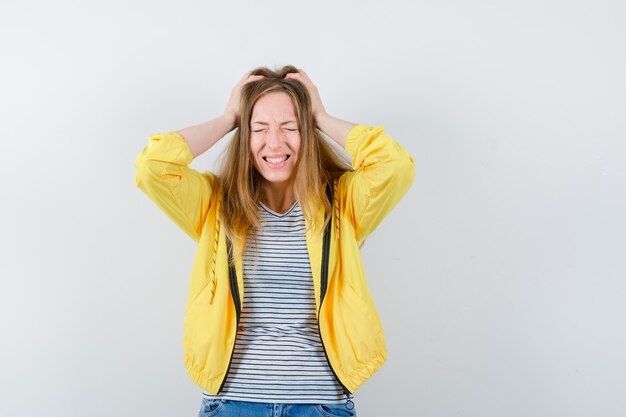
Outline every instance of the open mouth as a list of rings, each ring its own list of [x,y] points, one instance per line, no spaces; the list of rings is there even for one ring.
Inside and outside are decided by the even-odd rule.
[[[291,155],[284,155],[280,157],[266,157],[268,156],[263,157],[264,160],[270,164],[275,165],[281,164],[282,163],[286,161],[290,156]]]

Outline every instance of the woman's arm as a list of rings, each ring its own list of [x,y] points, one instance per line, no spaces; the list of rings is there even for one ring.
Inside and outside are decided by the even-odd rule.
[[[241,90],[246,83],[263,78],[263,76],[257,75],[251,75],[249,71],[243,77],[233,88],[224,112],[221,116],[204,123],[182,129],[178,131],[187,143],[192,153],[194,158],[206,151],[227,134],[236,128],[239,119]]]
[[[353,171],[346,173],[340,180],[338,190],[340,203],[349,215],[355,230],[355,235],[359,244],[373,231],[407,192],[414,179],[414,161],[402,146],[385,133],[383,127],[376,128],[365,125],[357,125],[331,116],[325,111],[318,90],[303,70],[296,73],[288,74],[285,78],[294,78],[305,84],[311,97],[313,114],[319,129],[340,145],[351,155]]]
[[[339,119],[324,112],[316,114],[315,119],[319,129],[325,134],[345,149],[346,145],[346,139],[350,130],[357,125],[353,123]]]
[[[359,245],[372,232],[389,213],[407,192],[414,180],[414,160],[403,147],[386,133],[383,126],[373,127],[366,125],[359,125],[351,130],[346,140],[346,150],[352,157],[352,166],[354,170],[343,175],[339,181],[338,192],[343,209],[348,213],[355,230],[355,236]]]
[[[299,81],[305,85],[311,98],[312,106],[312,112],[318,128],[329,137],[343,148],[345,148],[347,136],[351,129],[357,125],[354,123],[342,120],[328,114],[324,107],[318,90],[304,71],[300,69],[298,73],[289,73],[284,77],[295,79]]]
[[[187,143],[194,157],[195,158],[210,148],[222,138],[236,127],[236,118],[230,114],[225,113],[222,115],[204,123],[182,129],[177,131],[184,139]]]
[[[214,175],[208,172],[201,173],[188,166],[195,157],[208,149],[234,128],[239,117],[239,105],[241,88],[245,83],[259,78],[248,73],[233,89],[224,114],[214,119],[202,124],[183,129],[177,132],[161,133],[150,136],[148,143],[136,157],[134,163],[136,168],[135,185],[140,189],[184,231],[197,242],[202,232],[207,212],[211,204],[214,189],[216,185]]]

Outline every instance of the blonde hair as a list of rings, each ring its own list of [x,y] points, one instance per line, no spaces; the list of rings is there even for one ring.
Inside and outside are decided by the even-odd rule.
[[[264,78],[245,84],[241,91],[240,118],[238,126],[225,152],[218,175],[221,192],[220,218],[222,226],[233,243],[235,259],[241,259],[246,240],[254,237],[261,226],[260,207],[259,202],[264,179],[253,165],[249,147],[250,130],[250,121],[255,103],[263,95],[274,92],[283,92],[289,95],[293,102],[298,120],[301,140],[299,155],[293,171],[294,179],[293,184],[295,196],[301,207],[308,225],[315,226],[313,220],[321,205],[329,212],[331,205],[325,193],[326,184],[352,169],[345,155],[336,150],[318,131],[312,112],[311,98],[305,85],[294,79],[285,79],[285,74],[298,72],[297,68],[289,65],[273,71],[265,67],[254,69],[251,75],[263,75]]]

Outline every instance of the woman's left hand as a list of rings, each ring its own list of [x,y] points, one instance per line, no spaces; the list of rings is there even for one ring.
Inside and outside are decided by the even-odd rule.
[[[299,68],[298,73],[288,73],[285,77],[285,79],[294,79],[299,81],[305,85],[307,89],[311,99],[312,105],[312,113],[316,121],[318,120],[319,116],[326,112],[317,88],[312,82],[304,70],[300,69]]]

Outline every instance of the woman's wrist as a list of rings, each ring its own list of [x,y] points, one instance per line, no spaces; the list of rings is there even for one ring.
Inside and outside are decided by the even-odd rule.
[[[227,133],[233,130],[237,127],[238,127],[238,122],[239,116],[231,112],[226,112],[217,118],[220,119],[222,125],[225,126],[229,128]]]
[[[324,111],[316,114],[315,119],[318,129],[322,131],[327,136],[334,140],[336,143],[345,148],[345,144],[347,136],[350,131],[357,124],[342,120],[330,115]]]
[[[321,110],[313,114],[314,119],[317,125],[319,126],[324,123],[324,120],[323,119],[329,116],[325,109],[321,109]]]

